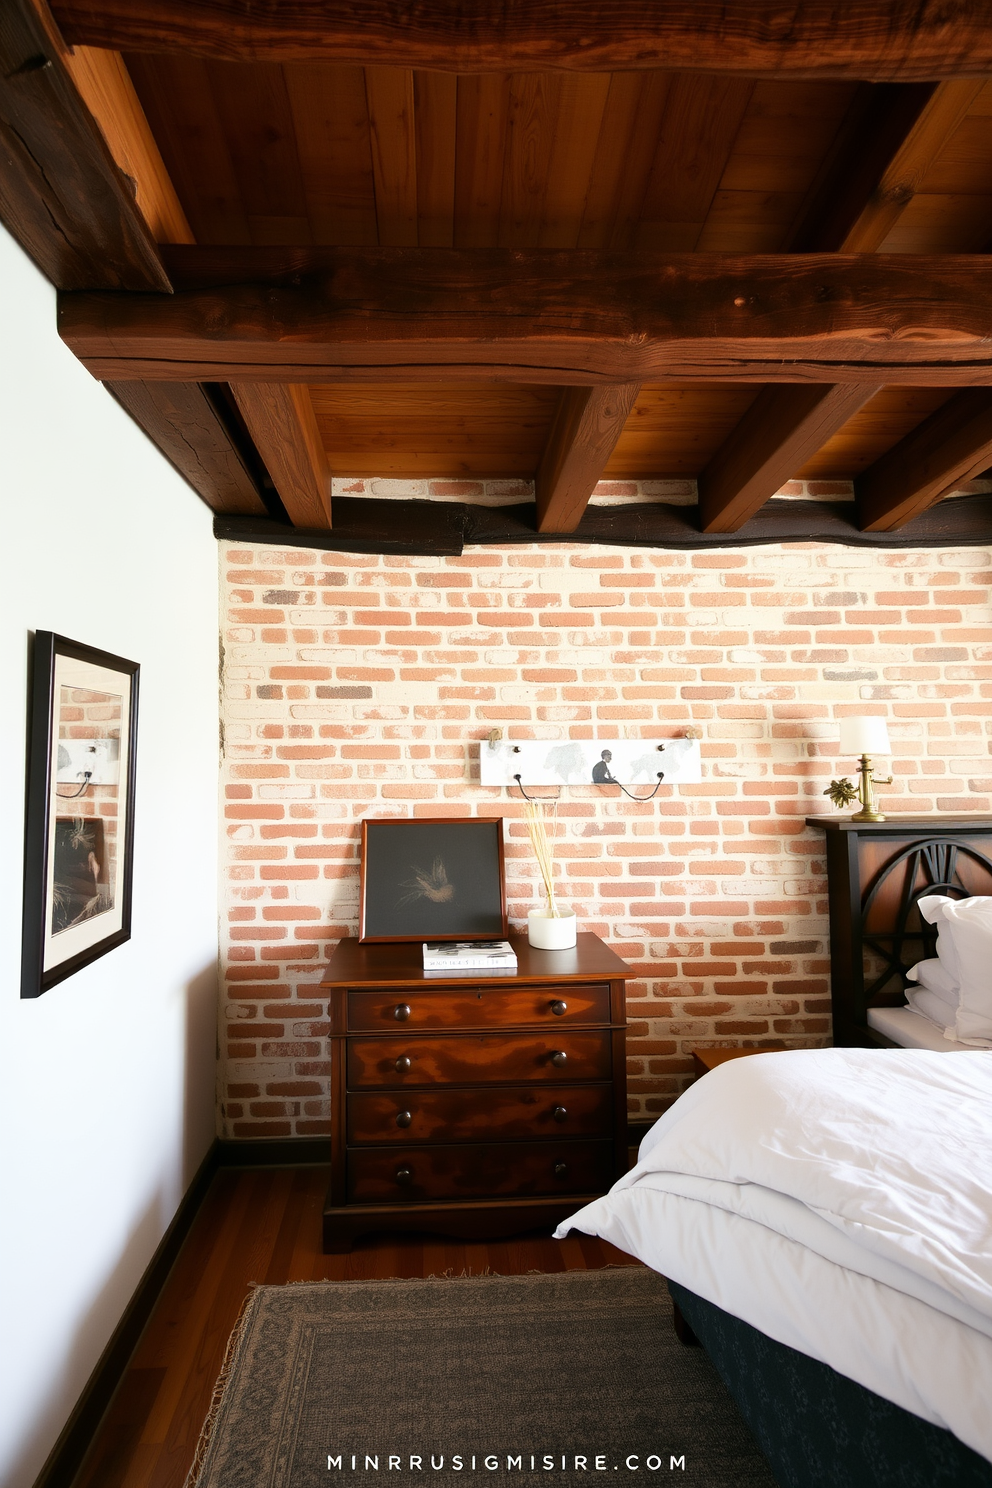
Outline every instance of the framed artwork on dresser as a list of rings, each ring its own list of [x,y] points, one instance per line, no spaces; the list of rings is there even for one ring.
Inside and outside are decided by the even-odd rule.
[[[361,825],[360,942],[504,939],[507,935],[502,818],[365,818]]]
[[[43,630],[35,636],[31,683],[26,802],[21,997],[34,998],[130,938],[137,705],[139,666],[135,663]]]

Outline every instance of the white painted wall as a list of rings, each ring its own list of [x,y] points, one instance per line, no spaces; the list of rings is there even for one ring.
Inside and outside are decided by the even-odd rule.
[[[57,340],[54,290],[0,228],[0,778],[4,783],[4,845],[0,869],[0,1485],[28,1488],[49,1452],[214,1135],[216,960],[217,668],[217,560],[209,512],[124,413]],[[47,629],[140,662],[134,899],[131,940],[34,1001],[19,1000],[28,631]]]

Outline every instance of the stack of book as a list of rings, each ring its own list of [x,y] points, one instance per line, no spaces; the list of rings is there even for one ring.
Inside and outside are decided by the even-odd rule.
[[[443,973],[456,976],[466,973],[491,972],[516,972],[517,959],[509,941],[473,941],[460,942],[423,943],[423,966],[425,973]]]

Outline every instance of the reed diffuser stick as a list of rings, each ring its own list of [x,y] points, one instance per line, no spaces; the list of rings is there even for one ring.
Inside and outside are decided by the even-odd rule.
[[[561,918],[555,896],[555,856],[557,836],[557,797],[553,801],[539,800],[528,800],[525,809],[528,831],[532,847],[543,882],[547,899],[548,917]]]

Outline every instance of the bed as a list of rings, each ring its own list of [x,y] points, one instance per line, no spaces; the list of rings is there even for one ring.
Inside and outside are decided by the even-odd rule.
[[[692,1086],[644,1138],[636,1167],[609,1192],[558,1227],[559,1238],[573,1230],[602,1236],[664,1275],[685,1321],[707,1347],[784,1485],[807,1488],[821,1484],[992,1486],[992,1052],[961,1048],[952,1059],[931,1050],[837,1048],[769,1053],[721,1065]]]

